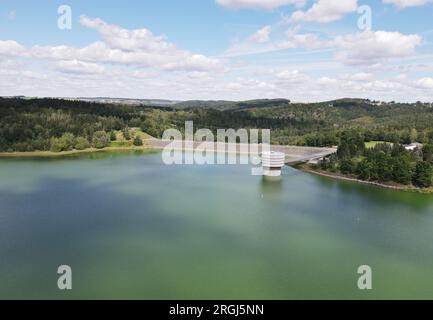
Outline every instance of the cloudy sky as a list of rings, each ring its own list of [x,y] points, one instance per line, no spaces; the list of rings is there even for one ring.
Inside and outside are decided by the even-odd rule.
[[[288,98],[294,101],[317,101],[346,97],[404,101],[433,101],[433,0],[157,0],[90,1],[84,0],[52,1],[0,0],[0,96],[16,95],[66,97],[81,96],[94,97],[157,98],[181,100],[194,99],[227,99],[238,100],[262,98]],[[65,4],[71,8],[71,29],[68,28],[68,11],[58,7]]]

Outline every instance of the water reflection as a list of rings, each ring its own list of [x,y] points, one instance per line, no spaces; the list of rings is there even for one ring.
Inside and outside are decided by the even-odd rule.
[[[260,187],[260,191],[261,191],[263,195],[277,195],[281,193],[282,191],[283,182],[281,177],[271,177],[263,176],[261,180]]]
[[[319,176],[315,175],[316,180],[322,185],[326,186],[328,188],[335,188],[340,192],[344,194],[356,195],[362,197],[380,204],[396,204],[408,206],[412,209],[423,210],[430,208],[433,210],[433,195],[427,194],[389,189],[377,186],[358,183],[349,181],[337,180],[333,178]]]

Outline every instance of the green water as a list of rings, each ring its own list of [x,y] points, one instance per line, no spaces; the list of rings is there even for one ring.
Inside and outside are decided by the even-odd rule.
[[[85,298],[188,299],[292,299],[341,298],[345,299],[402,298],[433,298],[433,196],[400,192],[313,176],[287,167],[280,183],[270,183],[250,174],[249,166],[164,166],[160,154],[114,154],[110,153],[61,159],[37,160],[0,160],[0,298]],[[66,292],[57,290],[57,267],[64,264],[71,265],[73,274],[73,290]],[[357,286],[357,267],[366,264],[372,267],[373,273],[373,291],[360,291]]]

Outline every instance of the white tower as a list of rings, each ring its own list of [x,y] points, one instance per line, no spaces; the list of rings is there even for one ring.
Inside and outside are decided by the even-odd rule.
[[[263,175],[266,176],[273,177],[277,177],[281,176],[281,169],[285,164],[285,154],[280,152],[276,152],[270,151],[272,152],[263,152],[261,156],[263,171]]]

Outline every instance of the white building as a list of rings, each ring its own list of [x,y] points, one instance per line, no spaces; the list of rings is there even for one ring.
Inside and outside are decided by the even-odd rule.
[[[283,166],[284,168],[285,162],[285,154],[280,152],[264,152],[261,156],[263,171],[263,175],[271,177],[277,177],[281,176],[281,170]]]
[[[409,145],[405,145],[405,149],[409,151],[413,151],[418,148],[422,148],[423,146],[422,144],[418,143],[413,143]]]

